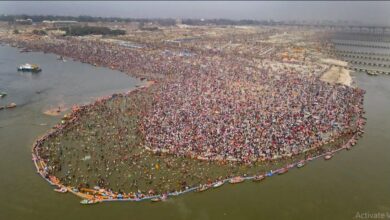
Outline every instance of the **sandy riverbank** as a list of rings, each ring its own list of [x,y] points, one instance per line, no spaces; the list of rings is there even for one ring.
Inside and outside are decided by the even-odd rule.
[[[350,75],[350,71],[342,67],[334,66],[332,66],[329,70],[322,75],[320,79],[326,82],[342,84],[347,86],[351,86],[352,82],[352,79]]]

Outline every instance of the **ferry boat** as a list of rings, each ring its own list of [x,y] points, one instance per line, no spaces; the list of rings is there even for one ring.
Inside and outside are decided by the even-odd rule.
[[[17,69],[18,71],[29,72],[40,72],[41,70],[41,69],[38,65],[34,64],[30,64],[26,63],[27,64],[20,65]]]

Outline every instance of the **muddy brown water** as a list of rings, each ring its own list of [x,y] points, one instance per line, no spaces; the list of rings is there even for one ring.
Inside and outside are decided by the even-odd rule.
[[[369,77],[365,74],[356,73],[352,74],[359,86],[366,90],[365,103],[367,122],[364,135],[358,142],[357,146],[350,151],[342,151],[329,161],[321,159],[311,162],[301,169],[294,169],[282,176],[276,176],[259,183],[248,182],[236,185],[227,184],[217,189],[199,193],[191,193],[170,199],[164,203],[138,202],[116,202],[85,206],[79,204],[80,199],[72,195],[55,193],[49,184],[37,175],[31,159],[31,149],[34,139],[59,122],[60,118],[44,115],[41,111],[62,103],[66,105],[88,102],[99,96],[129,90],[142,82],[119,72],[71,61],[64,62],[57,60],[55,55],[39,53],[19,53],[17,49],[6,46],[0,46],[0,91],[6,91],[9,95],[0,101],[0,106],[14,101],[19,106],[15,109],[0,111],[0,172],[2,176],[0,183],[0,219],[54,219],[58,220],[67,219],[310,219],[354,219],[358,213],[385,213],[390,211],[390,76]],[[24,62],[39,63],[44,71],[38,74],[18,73],[15,68]]]

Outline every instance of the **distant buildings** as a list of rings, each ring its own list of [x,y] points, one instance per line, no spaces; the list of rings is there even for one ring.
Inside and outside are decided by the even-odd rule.
[[[32,25],[33,22],[32,19],[16,19],[14,22],[14,24],[23,25]]]
[[[63,20],[53,21],[45,20],[41,22],[43,23],[43,24],[52,26],[53,27],[57,28],[66,27],[72,25],[78,24],[80,22],[76,21],[68,20],[69,21]]]

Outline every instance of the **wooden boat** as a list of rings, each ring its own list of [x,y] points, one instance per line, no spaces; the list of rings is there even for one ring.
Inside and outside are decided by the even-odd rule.
[[[59,188],[54,189],[54,191],[61,193],[66,193],[68,191],[67,188],[63,187]]]
[[[334,155],[328,154],[326,155],[325,155],[324,159],[326,160],[330,160],[333,156]]]
[[[229,181],[231,184],[235,184],[243,182],[245,179],[240,176],[236,177],[234,177],[229,180]]]
[[[220,181],[216,182],[213,186],[213,188],[217,188],[223,185],[225,183],[223,181]]]
[[[287,168],[283,168],[279,170],[278,173],[280,175],[285,173],[289,171],[288,170]]]
[[[253,180],[255,182],[257,182],[265,179],[265,176],[263,175],[258,175],[254,177]]]

